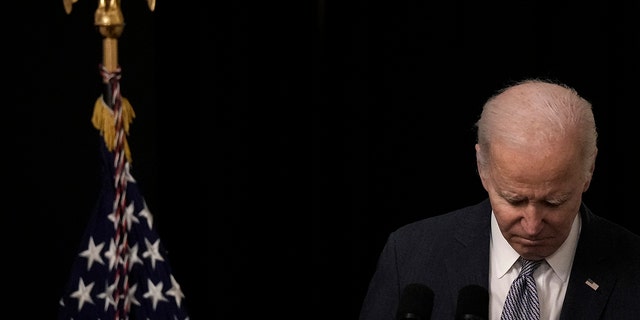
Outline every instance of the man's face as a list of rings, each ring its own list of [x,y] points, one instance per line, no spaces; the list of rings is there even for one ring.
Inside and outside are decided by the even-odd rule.
[[[510,245],[524,258],[534,260],[542,259],[551,255],[561,246],[568,236],[574,219],[579,210],[583,192],[588,188],[589,182],[585,177],[584,170],[578,151],[570,142],[553,146],[547,146],[538,150],[515,150],[495,143],[490,150],[491,159],[486,169],[479,168],[483,185],[487,191],[501,232]]]

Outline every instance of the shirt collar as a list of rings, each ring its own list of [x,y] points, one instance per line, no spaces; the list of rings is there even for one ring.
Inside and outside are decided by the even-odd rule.
[[[547,263],[550,265],[554,272],[563,282],[568,280],[573,262],[574,256],[576,249],[581,228],[581,216],[579,212],[574,219],[571,230],[567,238],[561,246],[551,255],[546,258]]]
[[[501,278],[508,272],[519,257],[519,255],[508,243],[500,231],[494,212],[492,210],[491,219],[491,236],[492,256],[498,258],[494,260],[495,272],[497,277]]]

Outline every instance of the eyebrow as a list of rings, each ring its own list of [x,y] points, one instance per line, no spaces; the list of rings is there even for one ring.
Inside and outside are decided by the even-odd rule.
[[[567,201],[571,196],[570,191],[565,193],[557,194],[550,197],[546,197],[541,199],[540,201],[557,204],[563,203]],[[516,202],[530,199],[529,197],[514,193],[505,191],[506,192],[497,192],[501,197],[506,200]]]

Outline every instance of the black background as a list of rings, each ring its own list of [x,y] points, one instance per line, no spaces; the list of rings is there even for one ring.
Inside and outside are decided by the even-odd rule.
[[[181,283],[192,319],[269,318],[355,319],[387,233],[406,223],[480,201],[486,196],[475,173],[473,125],[485,99],[504,84],[526,77],[547,77],[568,83],[593,102],[600,138],[596,173],[585,200],[594,212],[640,232],[634,223],[638,167],[635,161],[637,144],[636,120],[639,46],[638,4],[633,2],[531,1],[487,2],[465,1],[319,1],[202,3],[158,1],[152,13],[143,0],[121,2],[126,25],[118,44],[118,61],[122,69],[121,94],[130,100],[136,114],[129,138],[133,159],[132,170],[152,212],[162,241],[168,249],[176,278]],[[99,190],[98,133],[90,123],[94,103],[102,89],[98,66],[102,58],[102,38],[92,24],[97,1],[79,0],[66,15],[62,1],[20,2],[5,6],[4,49],[4,109],[5,211],[5,276],[10,299],[26,313],[54,319],[60,291],[65,283],[82,234]]]

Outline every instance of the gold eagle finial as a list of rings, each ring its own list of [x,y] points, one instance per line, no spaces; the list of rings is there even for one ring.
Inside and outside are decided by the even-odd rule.
[[[66,13],[69,14],[71,13],[72,9],[72,5],[78,1],[79,0],[63,0],[64,8]],[[147,3],[151,11],[154,11],[156,2],[155,0],[147,0]],[[101,3],[105,1],[100,0]]]

